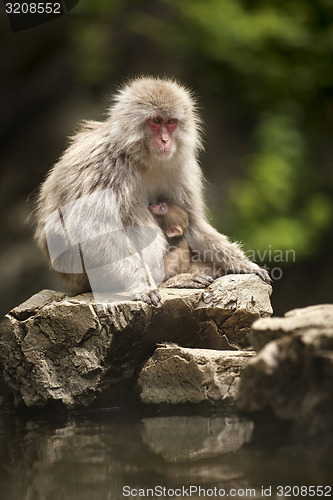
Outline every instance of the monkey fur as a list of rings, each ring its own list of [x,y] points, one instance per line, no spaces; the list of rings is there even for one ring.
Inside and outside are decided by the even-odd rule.
[[[154,205],[149,205],[149,209],[165,235],[168,244],[167,253],[164,258],[165,280],[175,275],[182,273],[189,273],[191,265],[190,259],[191,260],[190,248],[185,238],[185,233],[188,228],[188,216],[186,212],[174,204],[166,202],[162,202]]]
[[[213,281],[212,276],[216,277],[221,275],[217,270],[212,263],[202,262],[201,260],[191,261],[191,252],[185,236],[188,226],[189,221],[186,212],[176,205],[168,202],[161,202],[158,204],[149,206],[149,209],[165,235],[168,243],[168,248],[167,253],[164,259],[165,277],[162,286],[169,287],[187,288],[192,287],[198,288],[209,285]],[[177,275],[182,274],[182,276]]]
[[[218,233],[207,221],[203,196],[203,177],[198,161],[198,154],[202,148],[200,131],[201,124],[193,97],[187,89],[173,80],[141,77],[130,81],[115,96],[105,121],[97,122],[87,121],[72,138],[69,147],[50,171],[41,187],[36,209],[36,240],[55,269],[59,272],[75,293],[90,291],[92,287],[88,278],[88,269],[107,264],[103,269],[103,279],[111,282],[115,280],[130,287],[137,298],[142,298],[149,303],[157,304],[160,299],[152,271],[159,263],[160,256],[167,252],[167,242],[162,230],[147,207],[158,199],[165,199],[183,209],[189,218],[186,239],[192,252],[196,252],[202,262],[218,267],[217,275],[232,273],[255,273],[265,281],[270,282],[269,274],[247,258],[237,243],[231,243],[226,236]],[[141,249],[132,259],[126,259],[128,242],[125,237],[112,236],[100,243],[105,220],[113,223],[116,234],[120,227],[130,228],[139,227],[148,229],[137,233],[136,242]],[[54,266],[55,260],[51,255],[52,241],[56,249],[59,241],[66,241],[68,250],[63,257],[65,264]],[[73,202],[93,196],[93,201],[82,209],[80,203],[73,208]],[[77,265],[72,250],[74,246],[81,259],[82,267]],[[112,190],[112,196],[107,200],[97,194]],[[153,230],[155,237],[147,236]]]

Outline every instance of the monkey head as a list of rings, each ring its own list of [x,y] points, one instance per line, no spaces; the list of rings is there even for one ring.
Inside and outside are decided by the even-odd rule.
[[[111,134],[114,138],[113,143],[117,143],[117,151],[124,151],[140,161],[149,169],[154,165],[154,160],[170,161],[176,154],[182,156],[182,150],[193,153],[202,147],[199,135],[200,131],[200,121],[197,115],[193,98],[186,88],[172,80],[163,80],[156,78],[139,78],[130,82],[115,97],[114,104],[110,109],[110,116]]]
[[[184,234],[188,228],[188,217],[187,213],[178,206],[174,204],[165,202],[162,202],[158,204],[153,204],[149,205],[149,209],[156,221],[164,232],[168,239],[178,238],[182,238]]]

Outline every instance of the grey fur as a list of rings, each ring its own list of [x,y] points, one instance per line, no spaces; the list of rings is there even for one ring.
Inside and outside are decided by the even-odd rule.
[[[194,101],[189,91],[174,81],[155,78],[138,78],[126,85],[115,97],[104,122],[85,122],[79,132],[71,139],[71,143],[60,159],[50,171],[41,188],[36,209],[37,221],[36,238],[39,245],[50,260],[47,242],[64,240],[64,217],[55,215],[66,205],[85,196],[104,190],[112,192],[109,203],[97,196],[92,204],[85,206],[80,216],[77,208],[67,216],[66,225],[73,232],[79,220],[81,241],[73,241],[85,248],[84,263],[87,255],[97,265],[106,262],[112,262],[107,271],[109,279],[131,284],[130,288],[141,293],[157,290],[151,270],[158,266],[166,247],[164,236],[147,207],[158,198],[171,201],[185,210],[189,217],[189,227],[186,237],[191,248],[202,255],[202,260],[215,262],[226,272],[255,273],[269,282],[268,273],[249,261],[238,245],[229,241],[227,237],[218,233],[207,221],[204,206],[202,173],[197,160],[198,153],[202,147],[200,136],[200,123]],[[174,151],[168,158],[158,157],[151,151],[146,120],[155,116],[171,117],[180,120],[174,134]],[[154,241],[142,231],[137,237],[136,243],[143,249],[145,267],[143,271],[140,254],[129,262],[122,257],[127,253],[125,238],[112,237],[101,245],[96,244],[105,219],[110,226],[106,232],[117,230],[117,213],[126,229],[137,225],[152,229],[156,235]],[[77,257],[68,252],[65,269],[57,268],[76,294],[91,288],[86,273],[77,273],[77,267],[73,263]],[[144,273],[146,281],[146,290],[140,289]],[[76,270],[72,274],[68,269]]]

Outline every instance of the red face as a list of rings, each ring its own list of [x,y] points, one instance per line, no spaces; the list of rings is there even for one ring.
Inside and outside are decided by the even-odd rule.
[[[152,136],[152,151],[157,154],[162,156],[166,156],[170,155],[173,151],[173,134],[178,124],[178,120],[173,118],[164,118],[157,116],[158,117],[151,118],[147,120],[147,125],[151,132]]]

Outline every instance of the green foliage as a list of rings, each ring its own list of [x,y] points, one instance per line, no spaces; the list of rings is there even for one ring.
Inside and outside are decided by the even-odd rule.
[[[318,1],[292,0],[285,2],[248,2],[237,0],[186,0],[181,2],[167,1],[180,11],[188,26],[183,32],[187,46],[194,46],[198,54],[209,62],[211,71],[220,77],[210,78],[210,82],[216,82],[215,93],[219,95],[218,83],[227,82],[228,92],[248,109],[252,110],[256,125],[253,135],[253,154],[244,157],[242,177],[233,180],[229,190],[232,213],[233,234],[245,242],[247,247],[261,250],[271,245],[273,249],[294,249],[299,259],[317,251],[321,240],[331,227],[333,215],[332,184],[329,177],[320,178],[316,171],[321,160],[321,150],[313,156],[310,146],[323,126],[321,122],[315,130],[316,121],[324,107],[327,93],[333,89],[332,51],[333,47],[333,4]],[[329,168],[327,164],[322,170],[325,176]]]
[[[234,71],[235,83],[247,88],[247,98],[263,103],[268,99],[270,104],[274,98],[298,96],[300,92],[316,91],[318,85],[332,84],[332,71],[330,53],[333,47],[333,24],[325,20],[333,17],[333,5],[324,13],[319,1],[293,0],[274,2],[243,2],[239,0],[184,0],[180,2],[173,0],[165,0],[180,11],[185,22],[183,25],[184,43],[196,49],[204,59],[209,58],[221,65],[219,70]],[[320,14],[327,14],[323,16],[325,22],[320,19]]]
[[[332,200],[329,196],[322,192],[313,191],[314,176],[306,161],[306,145],[304,136],[300,133],[298,124],[288,115],[265,115],[262,119],[257,129],[257,152],[246,160],[246,179],[236,180],[231,185],[231,197],[238,216],[238,226],[241,234],[252,248],[263,248],[269,243],[274,248],[285,250],[289,248],[294,249],[299,257],[311,255],[314,251],[318,250],[316,242],[320,239],[320,235],[331,227],[332,222],[333,208]]]
[[[73,11],[73,16],[69,35],[73,49],[72,53],[73,65],[75,69],[75,74],[78,80],[82,81],[89,85],[98,83],[108,78],[112,72],[114,64],[115,52],[113,33],[110,27],[110,23],[115,22],[119,16],[124,2],[121,0],[95,0],[92,2],[88,0],[80,0],[79,4]]]
[[[120,73],[134,68],[137,72],[146,72],[146,67],[155,69],[156,74],[171,71],[213,97],[218,106],[227,99],[238,114],[247,116],[252,128],[248,130],[251,153],[241,158],[242,170],[229,185],[231,234],[244,242],[246,247],[262,250],[271,245],[272,249],[294,249],[299,257],[306,257],[316,252],[328,234],[333,218],[333,185],[331,151],[333,120],[333,3],[329,0],[114,0],[81,0],[73,18],[71,34],[78,77],[91,85],[109,79],[117,68]],[[145,50],[157,64],[149,66]]]

